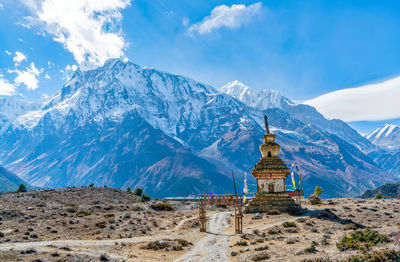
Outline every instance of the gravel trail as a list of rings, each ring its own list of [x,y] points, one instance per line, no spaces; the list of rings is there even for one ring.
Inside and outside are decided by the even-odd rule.
[[[227,248],[228,248],[230,239],[233,235],[222,234],[229,227],[229,223],[231,212],[218,212],[210,215],[207,225],[207,231],[209,235],[203,238],[187,253],[181,257],[174,261],[177,262],[181,262],[185,261],[189,262],[200,261],[222,261],[224,262],[229,260],[227,256]]]

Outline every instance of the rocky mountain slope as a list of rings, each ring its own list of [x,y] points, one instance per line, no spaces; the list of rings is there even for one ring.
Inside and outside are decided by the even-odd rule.
[[[374,130],[368,135],[365,137],[368,139],[375,145],[380,149],[375,151],[374,151],[369,154],[380,167],[394,175],[400,178],[400,127],[392,124],[386,124],[379,128]]]
[[[1,166],[0,167],[0,193],[10,191],[16,191],[20,184],[24,184],[27,185],[26,183],[17,176],[5,168]]]
[[[39,109],[41,105],[41,103],[37,102],[33,102],[21,100],[16,99],[12,97],[0,97],[0,133],[7,129],[10,124],[19,116],[31,111]]]
[[[381,186],[377,188],[372,190],[367,190],[363,195],[362,193],[361,198],[374,198],[379,192],[382,196],[382,198],[399,198],[400,196],[400,182],[396,182],[398,183],[388,183]]]
[[[306,124],[310,124],[320,129],[340,137],[347,142],[356,146],[363,152],[368,152],[375,149],[369,140],[365,138],[343,121],[336,119],[328,120],[313,107],[305,104],[297,104],[274,90],[254,90],[238,81],[233,81],[222,87],[221,91],[243,102],[244,104],[263,110],[270,108],[279,108],[288,113],[292,117]]]
[[[150,195],[159,197],[182,195],[193,193],[223,193],[232,192],[231,171],[235,169],[239,182],[244,171],[249,172],[260,156],[259,147],[263,137],[263,111],[245,104],[228,94],[221,93],[212,87],[185,77],[140,67],[132,63],[114,59],[107,61],[103,67],[84,72],[77,71],[66,85],[40,109],[18,117],[0,137],[0,162],[33,185],[51,187],[78,186],[92,184],[119,187],[143,187]],[[277,133],[278,140],[282,148],[282,156],[289,165],[296,160],[305,176],[302,183],[309,194],[316,183],[325,188],[325,196],[344,196],[359,195],[367,189],[391,181],[395,178],[385,172],[360,150],[363,142],[351,144],[336,133],[331,133],[320,126],[304,122],[287,107],[294,106],[288,99],[271,95],[271,107],[266,110],[271,122],[273,132]]]

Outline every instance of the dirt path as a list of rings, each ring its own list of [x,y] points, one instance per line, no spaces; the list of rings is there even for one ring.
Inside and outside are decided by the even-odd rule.
[[[207,226],[209,235],[203,238],[198,242],[195,245],[190,251],[181,257],[174,261],[176,262],[191,261],[228,261],[227,253],[227,249],[229,245],[229,240],[233,235],[222,234],[229,227],[229,223],[231,212],[221,212],[219,213],[215,213],[210,215]]]
[[[168,237],[169,236],[144,236],[142,237],[128,238],[124,239],[104,240],[58,240],[42,241],[30,242],[10,243],[0,244],[0,251],[6,251],[11,249],[18,250],[23,250],[29,248],[54,247],[76,247],[80,248],[85,247],[91,247],[112,246],[116,243],[120,244],[125,243],[125,244],[134,243],[138,243],[160,239]]]
[[[176,260],[174,262],[184,262],[207,261],[229,261],[227,252],[229,245],[230,240],[234,235],[225,234],[223,233],[226,229],[230,227],[229,223],[231,212],[215,213],[210,215],[208,219],[207,228],[208,236],[204,237],[197,242],[193,248],[184,255]],[[284,222],[295,221],[299,217],[287,217],[268,223],[264,224],[260,229],[264,230],[274,226],[282,224]],[[316,211],[314,210],[310,210],[301,216],[306,217]]]

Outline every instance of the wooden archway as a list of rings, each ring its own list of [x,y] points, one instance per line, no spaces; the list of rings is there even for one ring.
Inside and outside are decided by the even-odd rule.
[[[209,195],[199,195],[199,214],[200,228],[200,232],[206,232],[206,206],[211,205],[217,206],[216,205],[234,206],[235,210],[235,233],[239,234],[242,233],[242,220],[243,216],[242,211],[242,197],[238,195],[216,195],[213,194]]]

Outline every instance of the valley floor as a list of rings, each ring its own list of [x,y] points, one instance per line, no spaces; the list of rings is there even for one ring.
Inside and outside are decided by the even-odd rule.
[[[64,189],[0,194],[0,230],[4,235],[0,234],[0,261],[235,261],[302,261],[306,259],[327,258],[338,260],[357,254],[361,254],[361,250],[339,251],[335,244],[345,235],[349,234],[362,227],[366,227],[388,235],[392,242],[372,247],[376,250],[386,248],[400,250],[400,200],[346,199],[333,199],[325,200],[325,205],[317,206],[306,206],[309,210],[302,216],[255,214],[244,214],[243,235],[234,235],[233,211],[224,208],[214,209],[208,212],[207,233],[200,233],[197,219],[198,211],[195,203],[171,203],[175,206],[175,211],[159,211],[154,208],[155,201],[140,203],[137,197],[117,189],[107,188],[68,188]],[[306,249],[315,245],[315,249]]]

